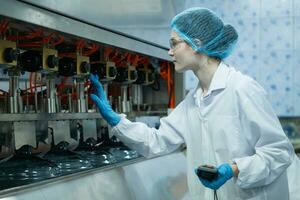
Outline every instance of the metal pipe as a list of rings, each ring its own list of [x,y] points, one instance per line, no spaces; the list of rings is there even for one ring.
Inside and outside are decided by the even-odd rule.
[[[7,113],[9,112],[9,105],[8,107],[9,102],[9,98],[10,97],[6,96],[5,101],[5,108],[6,108],[4,112]]]
[[[121,108],[121,112],[123,112],[127,113],[131,111],[130,108],[130,103],[128,99],[128,85],[124,85],[122,86],[121,87],[121,100],[122,100],[121,104],[122,104]]]
[[[88,94],[85,94],[85,102],[86,112],[88,112]]]
[[[48,113],[55,113],[56,111],[56,107],[55,103],[56,93],[55,83],[55,79],[51,77],[47,77],[46,86],[47,84],[47,109]]]
[[[77,112],[86,112],[86,107],[84,87],[84,79],[80,78],[79,77],[76,81],[77,100]]]
[[[27,81],[25,80],[24,84],[25,82],[25,89],[26,93],[25,96],[26,98],[24,111],[27,112],[28,112],[29,102],[28,89],[27,85]]]
[[[77,108],[77,112],[82,112],[81,107],[81,103],[80,99],[78,99],[76,100]]]
[[[118,112],[122,112],[122,103],[121,96],[118,96],[117,103],[118,106],[116,110]]]
[[[55,102],[56,108],[56,112],[60,112],[61,108],[60,110],[60,99],[57,93],[55,93]]]
[[[41,94],[40,101],[40,108],[41,112],[44,111],[45,111],[45,106],[44,97],[43,90],[42,81],[41,83],[40,90]]]
[[[72,111],[72,94],[70,93],[68,93],[68,109],[71,114]]]
[[[138,112],[139,110],[140,112],[140,107],[143,103],[143,98],[142,85],[138,85],[134,84],[133,86],[132,84],[132,104],[136,106]]]
[[[18,110],[21,114],[23,111],[23,102],[21,94],[21,92],[18,88],[17,92],[18,106]]]
[[[38,111],[38,98],[37,94],[38,94],[36,90],[34,93],[34,104],[36,114]]]
[[[9,103],[10,107],[9,112],[12,113],[17,113],[16,109],[14,108],[16,108],[14,104],[14,98],[13,97],[9,97]]]
[[[113,103],[113,98],[111,94],[108,99],[108,100],[111,106]]]
[[[9,77],[9,93],[10,109],[10,113],[18,113],[18,95],[19,81],[19,76],[18,76],[13,75]]]
[[[103,83],[103,88],[106,98],[108,95],[108,84],[106,83],[104,85]]]

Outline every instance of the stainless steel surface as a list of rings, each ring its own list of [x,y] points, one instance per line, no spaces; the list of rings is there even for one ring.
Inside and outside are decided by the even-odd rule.
[[[30,121],[49,120],[65,120],[84,119],[98,119],[102,118],[100,114],[98,113],[54,113],[50,114],[44,113],[31,113],[13,114],[9,114],[1,113],[0,117],[0,121]]]
[[[14,97],[9,97],[9,112],[12,113],[17,113],[17,109],[16,100]]]
[[[34,103],[35,111],[37,114],[38,110],[38,98],[37,91],[35,91],[34,94]]]
[[[137,153],[126,148],[117,140],[111,137],[111,129],[98,113],[88,113],[87,95],[90,91],[88,87],[84,87],[85,79],[77,75],[73,77],[73,85],[66,83],[65,86],[56,91],[59,79],[53,74],[48,74],[40,81],[41,85],[47,85],[29,92],[27,85],[21,97],[16,82],[13,78],[11,88],[17,91],[17,101],[12,97],[12,113],[0,114],[0,123],[5,126],[0,129],[1,145],[14,153],[13,145],[19,148],[24,145],[39,146],[32,151],[50,156],[51,161],[60,166],[59,170],[68,173],[74,173],[69,177],[74,177],[73,181],[82,189],[87,186],[88,198],[81,198],[82,191],[77,195],[73,195],[71,199],[138,199],[135,190],[131,186],[137,184],[140,191],[144,191],[144,188],[147,184],[141,176],[140,168],[137,177],[134,171],[139,168],[125,169],[123,160],[135,158]],[[35,25],[46,27],[46,33],[50,29],[63,35],[66,39],[61,45],[66,47],[56,46],[61,52],[68,50],[70,42],[73,46],[81,37],[88,45],[95,41],[109,45],[100,44],[100,48],[108,47],[121,52],[132,54],[136,51],[140,56],[147,55],[154,63],[163,62],[169,59],[166,48],[156,44],[118,32],[100,23],[75,16],[66,10],[67,3],[70,9],[82,6],[79,13],[94,14],[91,9],[98,5],[105,7],[104,4],[121,6],[125,4],[131,8],[133,6],[122,1],[95,1],[91,0],[83,1],[76,0],[59,2],[54,0],[56,9],[43,7],[43,2],[24,1],[18,0],[1,0],[0,15],[9,17],[8,21],[14,25],[18,31],[24,28],[29,30],[39,28]],[[144,103],[143,108],[144,112],[137,110],[132,111],[132,91],[131,85],[114,83],[108,88],[105,83],[105,91],[112,96],[113,104],[119,112],[126,112],[130,120],[139,115],[150,115],[154,113],[159,116],[166,115],[168,99],[166,81],[159,78],[163,85],[159,93],[149,86],[139,87],[136,103]],[[43,195],[49,199],[56,199],[65,198],[69,191],[78,191],[74,185],[69,185],[67,175],[57,179],[31,184],[32,191],[38,191],[42,184],[60,180],[62,184],[53,188],[50,183],[44,190],[52,190],[51,194],[59,196]],[[151,2],[128,0],[140,8],[151,10],[160,9],[162,17],[171,16],[167,9],[173,10],[173,6],[165,9],[166,3],[172,0],[156,0]],[[101,160],[103,155],[98,153],[103,150],[106,164],[110,164],[108,168],[88,170],[91,176],[95,175],[98,179],[92,181],[84,182],[86,176],[82,176],[85,172],[79,172],[78,168],[85,170],[101,166],[90,163],[96,162],[94,158]],[[17,182],[13,178],[11,185],[1,183],[2,189],[43,180],[29,177],[31,182]],[[76,149],[76,153],[68,151],[65,155],[65,143],[55,147],[51,146],[52,138],[55,145],[63,141],[69,143],[68,149]],[[79,167],[71,162],[58,162],[67,160],[71,154],[78,156],[76,162],[83,163]],[[16,113],[23,110],[20,104],[15,105],[21,98],[26,99],[26,113]],[[17,175],[21,174],[20,180],[24,174],[13,168],[7,174]],[[97,135],[103,142],[95,144],[93,140],[87,141],[88,137],[97,139]],[[115,20],[110,16],[118,16],[114,11],[110,9],[108,19]],[[166,185],[164,181],[154,182],[161,188]],[[120,12],[121,16],[129,16],[121,12],[126,10],[124,6],[124,10],[117,8],[117,12]],[[155,163],[157,168],[161,168],[162,159]],[[22,186],[10,191],[22,190],[28,186]],[[26,170],[20,162],[16,162],[22,170]],[[152,195],[152,191],[148,191],[152,199],[159,199]],[[106,20],[107,25],[119,26]],[[81,143],[81,133],[83,133],[83,139],[87,143]],[[101,173],[103,169],[111,169],[105,173]],[[2,169],[11,169],[2,164]],[[126,84],[131,84],[135,80],[129,80]],[[4,158],[10,154],[0,154]],[[112,164],[117,161],[121,161],[118,165]],[[148,4],[155,7],[147,8]],[[159,13],[149,13],[154,16]],[[48,97],[43,97],[46,91]],[[110,160],[113,154],[116,158]],[[129,22],[134,18],[128,17]],[[52,2],[45,0],[45,4]],[[78,157],[79,151],[83,154]],[[62,188],[61,193],[56,191]],[[96,107],[92,106],[90,112]],[[26,157],[26,162],[31,160]],[[155,169],[153,176],[157,174]],[[4,183],[8,179],[4,177]],[[144,10],[141,15],[146,14]],[[21,107],[16,110],[17,105]],[[33,5],[27,2],[36,3]],[[151,166],[151,162],[146,164]],[[30,170],[35,173],[35,169]],[[168,168],[167,172],[172,172]],[[150,171],[145,171],[146,175]],[[29,199],[34,199],[32,195]]]
[[[121,112],[126,113],[131,112],[130,103],[128,97],[128,85],[125,85],[121,86],[121,97],[122,101]]]
[[[174,74],[175,78],[175,105],[178,105],[184,98],[186,94],[185,93],[185,87],[183,83],[184,83],[184,73],[176,73]]]
[[[138,112],[140,110],[140,106],[143,102],[143,98],[142,87],[144,86],[140,85],[137,85],[135,84],[131,87],[133,87],[132,93],[133,92],[132,96],[133,98],[133,105],[136,105],[137,107]]]
[[[106,97],[108,101],[112,104],[113,103],[112,100],[112,96],[108,97],[108,83],[103,83],[103,89]]]
[[[18,113],[18,102],[19,100],[17,92],[19,88],[19,82],[18,78],[20,77],[16,76],[13,75],[9,77],[9,92],[10,96],[9,94],[10,102],[10,113]]]
[[[84,85],[84,79],[77,79],[76,82],[77,98],[77,112],[86,112],[87,110],[84,89],[85,88]]]
[[[36,148],[36,129],[35,122],[13,122],[13,130],[14,138],[15,148],[18,149],[24,145],[29,145],[35,148]]]
[[[122,200],[127,199],[146,200],[159,199],[170,200],[189,199],[188,196],[185,171],[186,173],[185,158],[184,153],[178,152],[168,155],[166,155],[150,159],[140,158],[95,169],[85,171],[41,182],[6,190],[0,191],[0,198],[4,200],[9,200],[12,198],[19,200],[26,198],[33,200],[54,200],[63,198],[66,200],[77,200],[81,199],[94,200],[98,199],[105,200]]]
[[[83,138],[85,142],[87,140],[85,139],[91,138],[95,138],[93,139],[97,140],[97,133],[96,120],[82,120],[81,123],[82,121],[83,134]]]
[[[70,131],[70,124],[69,120],[66,120],[62,121],[48,121],[48,127],[50,127],[53,131],[54,144],[56,145],[61,142],[64,141],[70,143],[68,144],[72,144],[75,142],[74,139],[71,138]],[[51,137],[50,135],[49,137]]]
[[[47,105],[48,105],[47,109],[48,113],[55,113],[56,111],[56,102],[55,100],[56,96],[56,92],[55,81],[54,77],[50,76],[49,77],[48,76],[46,81],[47,89]]]
[[[89,108],[88,103],[89,95],[87,92],[85,95],[85,109],[86,111],[85,112],[89,111],[88,110],[88,106]]]
[[[168,49],[164,47],[139,40],[132,37],[114,32],[104,29],[99,28],[99,26],[92,23],[86,23],[71,18],[65,17],[56,13],[43,9],[37,7],[20,1],[12,0],[1,0],[0,15],[6,16],[23,21],[60,31],[85,38],[129,50],[143,54],[167,60],[171,60],[167,53]],[[81,8],[82,6],[87,4],[86,2],[82,3],[78,2],[78,8]],[[64,3],[58,2],[52,5],[59,7]],[[69,7],[73,7],[73,1],[68,1]],[[95,6],[92,7],[96,8]]]
[[[72,97],[71,93],[68,93],[68,109],[70,113],[73,112],[72,107],[73,107],[72,102]]]
[[[73,0],[72,2],[68,1],[50,0],[26,0],[26,1],[42,7],[92,23],[134,36],[148,41],[168,47],[168,40],[170,28],[170,22],[173,16],[174,16],[180,11],[184,9],[185,1],[179,0],[154,0],[150,1],[146,0],[115,0],[111,1],[101,0]]]
[[[88,175],[92,175],[96,173],[99,173],[108,171],[124,166],[132,164],[146,160],[146,158],[141,157],[132,160],[121,162],[123,163],[117,163],[101,167],[102,168],[97,168],[79,172],[75,174],[71,174],[60,177],[59,177],[38,182],[39,183],[34,183],[3,190],[0,191],[0,197],[1,199],[5,197],[13,196],[19,193],[36,191],[37,187],[40,186],[50,186],[56,184],[66,184],[68,181],[81,179],[83,177]]]
[[[18,110],[21,114],[23,111],[23,100],[21,94],[21,92],[18,88],[17,93],[17,98],[18,106]]]
[[[122,111],[122,100],[121,96],[118,96],[117,101],[117,106],[116,111],[121,113]]]
[[[61,105],[60,98],[56,92],[55,95],[55,108],[57,112],[60,112],[61,109],[60,106]]]

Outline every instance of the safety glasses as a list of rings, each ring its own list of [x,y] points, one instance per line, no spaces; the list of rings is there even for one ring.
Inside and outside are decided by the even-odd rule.
[[[169,41],[170,49],[175,50],[178,45],[179,44],[186,41],[182,40],[170,39]]]

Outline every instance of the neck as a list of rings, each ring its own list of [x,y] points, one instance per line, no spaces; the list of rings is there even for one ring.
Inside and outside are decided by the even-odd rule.
[[[214,75],[221,61],[220,61],[216,59],[208,59],[207,62],[203,63],[199,63],[199,65],[197,68],[197,70],[194,70],[195,75],[197,76],[201,87],[203,91],[203,94],[206,94],[209,88]]]

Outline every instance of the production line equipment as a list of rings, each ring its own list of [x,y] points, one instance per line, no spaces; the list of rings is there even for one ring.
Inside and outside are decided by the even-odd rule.
[[[168,110],[173,108],[181,97],[175,87],[181,87],[176,81],[173,64],[165,57],[167,49],[146,43],[96,27],[87,26],[88,31],[106,31],[125,44],[118,47],[114,39],[108,40],[97,33],[93,36],[79,32],[73,32],[66,27],[48,24],[37,20],[31,21],[19,14],[0,13],[0,160],[0,193],[5,194],[14,189],[63,178],[95,170],[120,167],[125,163],[135,162],[145,159],[135,151],[127,147],[110,133],[110,127],[103,119],[90,98],[93,89],[89,80],[90,73],[97,75],[104,88],[108,100],[116,112],[126,114],[128,118],[134,121],[139,117],[159,117],[166,116]],[[126,46],[126,42],[141,43],[150,50],[146,53],[141,47],[131,48]],[[65,19],[70,21],[69,26],[74,28],[79,25],[72,19]],[[163,52],[163,56],[151,55],[158,49]],[[45,11],[49,18],[56,16]],[[5,1],[5,5],[10,6],[9,1]]]

